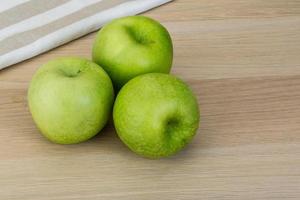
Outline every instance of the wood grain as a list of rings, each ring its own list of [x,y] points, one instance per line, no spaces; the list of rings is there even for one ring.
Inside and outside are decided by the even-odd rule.
[[[76,55],[90,58],[91,46],[96,33],[94,33],[44,54],[4,70],[0,71],[0,199],[44,200],[121,199],[220,199],[224,200],[259,199],[300,199],[300,1],[294,0],[233,0],[221,1],[199,0],[177,0],[172,3],[153,10],[144,14],[161,21],[169,30],[174,41],[175,52],[173,73],[179,76],[190,84],[198,97],[202,115],[200,130],[192,143],[183,151],[173,158],[158,160],[148,160],[137,156],[129,151],[118,139],[111,123],[97,136],[90,141],[77,145],[63,146],[50,143],[39,134],[28,112],[26,97],[28,84],[36,69],[42,64],[53,58],[69,55]]]

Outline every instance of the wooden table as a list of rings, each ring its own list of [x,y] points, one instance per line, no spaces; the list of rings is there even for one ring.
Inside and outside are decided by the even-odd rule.
[[[224,1],[198,0],[178,0],[172,3],[153,10],[144,14],[160,20],[169,30],[173,37],[175,49],[174,65],[172,73],[177,75],[189,83],[197,95],[201,107],[202,117],[201,127],[193,142],[183,151],[175,157],[159,160],[148,160],[137,156],[128,150],[117,137],[111,124],[91,141],[77,145],[63,146],[50,143],[39,134],[28,111],[26,96],[29,81],[38,67],[53,58],[69,55],[76,55],[90,58],[91,46],[95,37],[94,33],[37,57],[11,67],[0,72],[0,200],[17,199],[30,200],[137,199],[207,199],[211,200],[300,199],[300,0],[228,0]]]

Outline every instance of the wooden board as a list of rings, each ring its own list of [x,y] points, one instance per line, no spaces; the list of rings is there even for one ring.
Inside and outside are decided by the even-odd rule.
[[[45,200],[118,199],[207,199],[211,200],[272,199],[300,199],[300,0],[230,0],[222,1],[200,0],[177,0],[172,3],[153,10],[144,14],[160,20],[169,30],[173,37],[175,49],[174,66],[172,73],[177,75],[189,83],[197,95],[201,107],[202,119],[201,127],[193,142],[183,151],[175,157],[159,160],[148,160],[137,156],[128,150],[117,137],[111,124],[91,141],[77,145],[63,146],[50,143],[39,134],[28,112],[26,97],[28,84],[33,74],[40,65],[54,58],[69,55],[76,55],[90,58],[91,46],[95,37],[94,33],[37,57],[11,67],[0,72],[0,199]]]

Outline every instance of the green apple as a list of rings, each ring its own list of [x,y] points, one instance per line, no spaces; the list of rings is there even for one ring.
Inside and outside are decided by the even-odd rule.
[[[114,97],[113,86],[109,77],[103,69],[96,64],[86,59],[71,57],[66,58],[62,58],[51,61],[40,68],[36,73],[31,81],[28,93],[28,101],[30,110],[34,121],[43,135],[47,137],[50,141],[61,144],[73,144],[83,142],[96,135],[105,125],[111,113]]]
[[[116,99],[113,111],[113,118],[116,131],[122,141],[133,151],[145,157],[152,158],[157,158],[166,157],[174,154],[180,150],[188,144],[196,133],[199,125],[199,112],[197,100],[190,88],[181,80],[171,75],[159,73],[151,73],[132,78],[120,91]]]
[[[128,81],[136,76],[143,74],[154,72],[169,73],[171,68],[173,57],[173,48],[171,38],[167,30],[161,24],[154,20],[143,16],[131,16],[129,17],[117,19],[106,25],[98,32],[95,42],[94,42],[92,55],[93,61],[102,66],[111,78],[116,89],[119,89]]]

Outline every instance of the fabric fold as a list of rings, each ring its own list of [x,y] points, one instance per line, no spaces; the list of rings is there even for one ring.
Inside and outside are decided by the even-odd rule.
[[[36,11],[34,13],[31,17],[25,10],[20,13],[22,16],[22,12],[26,13],[23,19],[18,21],[20,17],[19,15],[15,20],[2,18],[0,21],[0,28],[2,24],[0,32],[0,69],[4,68],[30,58],[40,54],[77,38],[96,30],[100,28],[106,23],[116,18],[125,16],[134,15],[164,4],[173,0],[85,0],[70,0],[68,1],[63,1],[58,5],[54,5],[53,1],[50,7],[51,9],[46,10],[46,11],[38,7],[30,8]],[[25,8],[29,6],[39,5],[41,4],[30,4],[33,2],[24,0],[23,4],[18,0],[18,5],[2,12],[0,14],[13,12],[14,9]],[[52,1],[45,1],[45,4]],[[69,7],[67,12],[65,8]]]

